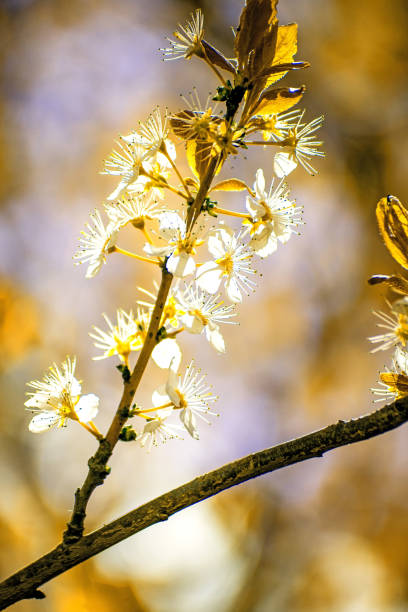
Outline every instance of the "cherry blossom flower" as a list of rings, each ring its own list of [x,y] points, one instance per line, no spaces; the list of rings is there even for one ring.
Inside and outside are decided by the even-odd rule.
[[[29,425],[29,430],[34,433],[43,432],[54,426],[64,427],[69,419],[85,423],[91,422],[98,412],[99,398],[93,394],[81,395],[81,384],[74,376],[76,364],[76,359],[71,360],[68,356],[60,368],[54,363],[45,374],[42,381],[32,381],[26,384],[36,390],[29,393],[30,397],[25,403],[26,408],[37,413],[32,419]]]
[[[117,323],[113,324],[105,313],[103,315],[108,327],[108,332],[104,331],[93,325],[94,332],[89,334],[95,340],[94,345],[103,351],[103,354],[92,358],[96,360],[104,359],[114,355],[118,355],[122,362],[128,365],[128,360],[129,354],[133,351],[139,351],[143,346],[149,323],[150,315],[138,308],[137,312],[135,317],[132,311],[128,313],[121,309],[117,311]]]
[[[194,13],[191,14],[191,19],[184,27],[179,24],[180,32],[176,31],[173,34],[177,40],[167,39],[170,44],[170,47],[162,49],[165,60],[171,60],[184,58],[189,59],[195,54],[202,55],[202,41],[204,33],[203,26],[204,22],[204,18],[200,9],[196,9]]]
[[[86,225],[88,231],[81,231],[82,236],[79,241],[80,245],[79,251],[75,252],[74,259],[78,260],[77,264],[88,262],[88,266],[86,274],[86,278],[92,278],[97,274],[105,262],[110,249],[114,247],[117,237],[119,229],[115,224],[110,223],[105,227],[99,211],[95,210],[91,215],[92,224],[88,223]]]
[[[246,199],[246,207],[252,218],[248,223],[251,237],[249,246],[254,249],[259,256],[265,257],[276,251],[279,241],[285,244],[293,233],[298,233],[294,230],[301,222],[300,214],[302,207],[296,207],[294,202],[288,199],[289,189],[285,183],[281,180],[273,192],[273,180],[268,194],[265,190],[265,181],[262,169],[258,169],[254,185],[255,197],[249,195]]]
[[[193,334],[200,334],[204,332],[208,341],[217,351],[221,353],[225,352],[225,344],[224,339],[219,329],[218,323],[235,323],[227,320],[235,315],[233,305],[228,306],[224,306],[222,301],[220,301],[220,294],[214,296],[203,291],[198,287],[191,284],[185,287],[184,292],[178,292],[178,300],[185,313],[180,318],[182,323],[187,331]]]
[[[196,281],[198,286],[209,293],[215,294],[224,280],[227,295],[232,302],[242,302],[242,293],[254,288],[255,284],[248,276],[256,273],[249,264],[253,254],[246,245],[239,243],[243,236],[242,232],[236,235],[232,229],[220,223],[219,227],[209,232],[208,249],[216,260],[202,264],[196,273]]]
[[[304,111],[299,117],[295,126],[289,130],[287,137],[282,141],[282,145],[286,149],[275,154],[274,161],[274,170],[279,179],[288,175],[297,167],[298,163],[310,174],[314,176],[317,172],[309,161],[314,156],[324,157],[325,155],[323,151],[318,150],[318,146],[322,145],[322,141],[317,141],[313,133],[322,126],[324,116],[316,118],[306,125],[301,123]]]
[[[180,420],[190,435],[195,439],[199,439],[199,435],[197,429],[197,417],[209,423],[208,419],[202,415],[216,415],[209,408],[209,404],[219,399],[211,393],[211,387],[204,382],[205,375],[200,375],[200,371],[195,368],[192,361],[187,368],[183,378],[175,370],[173,366],[169,369],[169,376],[166,384],[155,391],[152,397],[153,405],[157,407],[164,405],[165,407],[170,401],[173,405],[173,409],[180,409]]]
[[[146,244],[144,249],[148,254],[160,257],[168,257],[166,264],[167,270],[176,277],[183,278],[194,273],[196,268],[196,264],[193,256],[196,252],[196,246],[202,245],[202,241],[197,239],[197,235],[187,234],[185,221],[174,211],[162,213],[160,219],[159,235],[168,243],[162,247],[155,247],[150,244]]]

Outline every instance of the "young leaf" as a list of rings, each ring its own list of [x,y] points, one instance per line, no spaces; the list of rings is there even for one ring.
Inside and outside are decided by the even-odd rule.
[[[256,106],[250,111],[255,115],[260,115],[264,116],[277,114],[286,111],[299,102],[305,91],[305,85],[298,88],[291,88],[287,87],[283,88],[271,88],[264,91],[260,97]]]
[[[297,51],[297,32],[298,26],[294,22],[293,24],[283,25],[278,27],[277,34],[276,51],[271,66],[275,66],[281,64],[285,64],[293,62],[293,58]],[[283,71],[270,75],[267,80],[267,87],[284,77],[287,71]]]
[[[404,268],[408,270],[408,212],[397,198],[391,195],[381,198],[377,205],[376,212],[377,220],[380,232],[387,247],[392,257]]]
[[[221,181],[213,186],[210,191],[241,191],[248,190],[251,194],[252,192],[245,182],[239,179],[232,178]]]
[[[234,66],[225,58],[223,54],[211,45],[206,41],[202,39],[202,45],[204,49],[204,52],[207,58],[212,64],[217,66],[234,74],[236,73]]]

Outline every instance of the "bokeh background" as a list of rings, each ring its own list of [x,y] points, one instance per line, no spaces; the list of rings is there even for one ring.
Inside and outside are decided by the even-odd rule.
[[[0,254],[1,542],[0,563],[4,577],[55,546],[72,507],[74,489],[82,482],[95,440],[74,425],[38,436],[27,432],[30,415],[23,408],[26,381],[40,377],[51,362],[76,354],[85,392],[96,392],[102,399],[98,425],[104,430],[117,403],[121,381],[112,361],[92,361],[95,351],[88,334],[92,324],[103,325],[102,311],[113,317],[116,307],[134,308],[138,286],[152,287],[151,270],[113,257],[96,278],[88,281],[71,260],[87,216],[114,188],[114,179],[98,175],[118,133],[127,133],[158,104],[180,110],[180,97],[196,86],[203,101],[217,84],[199,60],[163,63],[158,49],[195,7],[202,6],[206,22],[206,37],[229,56],[232,48],[231,25],[237,25],[243,1],[132,0],[0,0]],[[312,69],[291,75],[286,84],[307,84],[304,100],[309,120],[324,112],[326,119],[322,133],[328,158],[316,160],[320,173],[312,179],[299,168],[290,178],[292,193],[305,208],[302,236],[293,239],[259,267],[258,290],[245,301],[239,313],[240,326],[226,326],[227,355],[217,356],[203,339],[190,336],[184,340],[185,364],[194,355],[220,396],[219,417],[211,427],[201,425],[201,440],[172,441],[148,454],[135,444],[120,444],[112,462],[112,474],[91,500],[88,528],[93,528],[202,473],[241,456],[331,423],[370,411],[378,370],[389,362],[390,354],[371,354],[367,336],[375,333],[374,309],[386,309],[384,289],[367,287],[369,275],[399,271],[380,241],[373,212],[378,198],[390,192],[407,202],[408,146],[408,8],[405,0],[287,0],[280,5],[280,23],[300,23],[300,59],[310,60]],[[261,478],[220,495],[130,539],[45,585],[46,600],[17,603],[15,611],[76,612],[100,611],[187,612],[400,612],[408,610],[408,434],[406,428]],[[223,172],[252,182],[258,166],[272,177],[272,156],[269,150],[251,150],[247,160],[234,161]],[[164,373],[151,365],[138,399],[147,406],[152,390],[163,381]],[[244,198],[240,193],[224,203],[243,208]]]

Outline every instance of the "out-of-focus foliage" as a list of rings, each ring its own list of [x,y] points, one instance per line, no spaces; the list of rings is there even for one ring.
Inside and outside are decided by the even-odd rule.
[[[118,397],[120,378],[111,363],[90,361],[95,352],[87,334],[103,312],[112,317],[117,303],[130,310],[137,299],[136,287],[151,282],[142,266],[136,277],[132,264],[119,276],[114,260],[92,284],[71,264],[77,236],[89,213],[115,185],[99,173],[115,133],[127,133],[159,103],[175,111],[182,110],[178,97],[196,85],[202,100],[216,84],[197,60],[161,63],[157,49],[194,7],[201,6],[205,15],[206,37],[230,58],[234,42],[229,27],[238,23],[242,2],[130,1],[4,0],[0,5],[0,76],[1,82],[0,121],[0,304],[2,428],[0,445],[3,494],[0,503],[2,572],[8,574],[51,548],[58,539],[95,444],[85,432],[53,432],[44,437],[30,437],[27,427],[31,415],[24,413],[24,381],[36,378],[49,364],[75,352],[86,383],[102,397],[101,418],[107,424]],[[223,462],[343,418],[355,417],[371,409],[370,388],[389,357],[384,353],[372,355],[366,337],[376,332],[371,309],[383,308],[384,286],[368,287],[366,279],[374,273],[398,274],[398,267],[384,247],[375,224],[375,203],[388,192],[408,202],[407,9],[406,1],[287,0],[279,6],[280,23],[299,23],[299,59],[310,60],[312,67],[301,74],[307,88],[303,100],[311,116],[327,115],[323,134],[327,156],[313,180],[297,171],[291,180],[297,201],[305,206],[305,224],[298,242],[259,266],[269,280],[242,306],[240,330],[227,330],[228,355],[219,357],[200,345],[200,361],[223,399],[217,426],[196,445],[194,440],[170,443],[148,455],[130,444],[118,449],[107,484],[96,492],[90,508],[90,529]],[[219,496],[133,538],[45,586],[47,599],[34,605],[46,611],[78,610],[175,612],[212,610],[222,612],[349,612],[399,612],[408,608],[407,491],[408,446],[406,428],[266,477]],[[249,184],[266,152],[235,163]],[[161,377],[152,365],[147,389],[141,388],[141,404]],[[244,203],[245,193],[222,193],[224,201]],[[32,611],[34,602],[20,602],[15,610]],[[298,85],[298,74],[288,75],[289,85]],[[192,339],[188,347],[193,357],[199,346]]]

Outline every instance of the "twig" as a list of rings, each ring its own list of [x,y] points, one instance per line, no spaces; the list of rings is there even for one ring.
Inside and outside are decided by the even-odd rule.
[[[210,472],[149,502],[82,538],[73,544],[61,544],[47,554],[18,572],[0,584],[0,606],[1,610],[22,599],[45,597],[38,587],[67,570],[152,525],[164,521],[177,512],[229,488],[256,477],[311,458],[322,457],[324,453],[339,447],[368,439],[396,428],[408,421],[408,398],[395,402],[365,416],[348,421],[342,421],[304,436],[265,450],[249,455]]]

